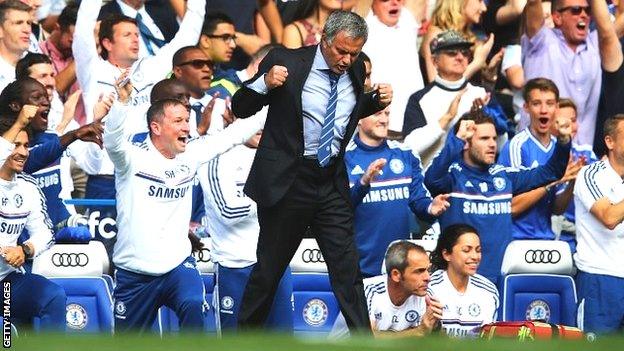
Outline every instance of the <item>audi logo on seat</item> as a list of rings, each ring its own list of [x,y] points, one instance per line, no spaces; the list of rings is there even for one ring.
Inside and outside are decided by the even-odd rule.
[[[83,253],[54,253],[51,258],[52,264],[57,267],[84,267],[89,263],[89,258],[87,254]]]
[[[199,262],[210,262],[210,250],[206,248],[203,248],[198,251],[195,254],[198,263]]]
[[[525,261],[530,264],[534,263],[557,264],[561,259],[561,253],[557,250],[527,250],[525,254]]]
[[[318,249],[304,249],[302,253],[302,258],[303,262],[308,263],[324,263],[325,261],[320,250]]]

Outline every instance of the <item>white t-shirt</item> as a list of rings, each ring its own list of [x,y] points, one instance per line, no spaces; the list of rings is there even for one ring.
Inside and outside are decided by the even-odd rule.
[[[621,202],[624,198],[624,185],[622,179],[611,166],[608,160],[602,160],[583,167],[577,175],[574,191],[574,198],[576,223],[577,251],[574,256],[576,265],[580,270],[588,273],[609,275],[624,278],[624,226],[621,222],[611,231],[605,226],[589,211],[596,201],[602,198],[608,198],[614,204]]]
[[[364,288],[371,324],[376,331],[392,331],[397,332],[417,327],[421,322],[422,317],[426,310],[426,306],[425,297],[420,297],[412,294],[402,305],[398,306],[394,305],[391,301],[386,287],[388,276],[386,275],[375,276],[364,280]]]
[[[438,270],[432,274],[428,289],[428,294],[439,300],[443,307],[443,312],[442,319],[440,320],[442,328],[447,335],[454,337],[464,337],[477,336],[482,325],[490,323],[496,320],[497,310],[499,306],[499,295],[495,285],[486,278],[478,274],[469,277],[469,281],[466,291],[463,293],[458,292],[452,284],[445,270]]]

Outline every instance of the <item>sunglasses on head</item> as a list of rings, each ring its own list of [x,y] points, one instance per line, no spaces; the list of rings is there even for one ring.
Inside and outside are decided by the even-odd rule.
[[[584,10],[587,15],[591,15],[591,7],[587,6],[568,6],[560,8],[556,11],[562,13],[568,11],[573,15],[580,15]]]
[[[197,59],[180,63],[178,66],[190,65],[194,68],[197,69],[201,69],[206,66],[212,69],[213,67],[213,62],[209,60]]]

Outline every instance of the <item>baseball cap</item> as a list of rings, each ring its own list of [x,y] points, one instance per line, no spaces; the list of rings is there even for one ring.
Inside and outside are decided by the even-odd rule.
[[[442,50],[449,49],[454,49],[469,48],[474,44],[469,41],[461,34],[454,30],[447,30],[438,34],[430,43],[430,50],[432,54],[434,54]]]

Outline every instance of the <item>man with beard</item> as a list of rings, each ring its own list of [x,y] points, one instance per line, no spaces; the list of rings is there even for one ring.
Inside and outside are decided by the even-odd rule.
[[[478,272],[497,284],[503,257],[506,248],[512,237],[511,199],[513,194],[522,193],[557,180],[564,174],[569,157],[571,128],[569,120],[558,119],[556,123],[559,134],[553,155],[545,165],[529,170],[521,170],[505,167],[495,163],[497,148],[497,136],[493,120],[478,109],[463,116],[455,127],[455,134],[449,137],[445,146],[425,173],[425,184],[432,194],[450,193],[450,208],[439,217],[442,230],[452,224],[461,223],[471,225],[481,233],[482,263]]]

